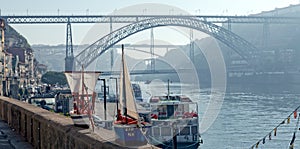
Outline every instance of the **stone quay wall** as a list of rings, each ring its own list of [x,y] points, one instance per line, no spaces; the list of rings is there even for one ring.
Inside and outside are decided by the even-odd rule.
[[[101,137],[94,133],[89,129],[85,129],[74,126],[71,118],[51,112],[27,103],[21,101],[6,97],[0,96],[0,119],[6,121],[10,127],[20,134],[30,143],[31,143],[34,149],[91,149],[114,148],[124,148],[113,143],[103,140]]]

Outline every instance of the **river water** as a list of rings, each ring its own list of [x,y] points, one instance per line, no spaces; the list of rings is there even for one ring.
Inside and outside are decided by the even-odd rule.
[[[265,144],[261,140],[257,148],[272,149],[285,149],[289,147],[297,121],[292,114],[289,125],[288,123],[282,124],[277,128],[277,134],[275,137],[273,129],[291,114],[300,104],[300,94],[285,92],[284,93],[272,92],[265,93],[263,92],[254,93],[249,91],[237,91],[229,93],[225,93],[225,97],[224,100],[218,102],[223,102],[217,117],[210,127],[201,134],[204,142],[200,147],[202,149],[235,149],[250,148],[266,136]],[[200,118],[204,116],[206,109],[211,99],[211,89],[205,89],[197,90],[193,89],[189,94],[193,100],[198,102],[199,106],[199,111]],[[159,94],[157,92],[166,93],[166,87],[158,88],[162,85],[153,86],[145,85],[142,84],[143,96],[145,98],[149,97],[149,92]],[[300,148],[300,133],[298,129],[294,147],[296,148]],[[182,88],[173,85],[170,89],[174,93],[179,93]],[[272,131],[272,140],[269,140],[268,135]],[[203,123],[204,119],[200,119],[200,123]]]
[[[209,129],[202,134],[205,143],[200,147],[204,149],[217,148],[226,148],[230,149],[235,148],[249,148],[258,141],[266,136],[292,112],[300,105],[299,95],[295,94],[262,94],[244,93],[236,93],[226,94],[221,110],[217,118]],[[277,133],[276,137],[272,132],[272,140],[268,140],[268,136],[264,145],[261,141],[258,148],[277,149],[284,149],[288,147],[293,135],[293,132],[296,126],[297,120],[292,117],[290,124],[283,124],[277,129]],[[296,141],[295,148],[300,148],[300,140]],[[300,137],[299,132],[297,137]]]

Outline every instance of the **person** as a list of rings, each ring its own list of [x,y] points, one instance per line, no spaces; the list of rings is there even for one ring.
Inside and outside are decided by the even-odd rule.
[[[119,121],[123,120],[123,118],[121,114],[121,110],[119,108],[117,111],[117,114],[116,118],[117,116],[117,121]]]

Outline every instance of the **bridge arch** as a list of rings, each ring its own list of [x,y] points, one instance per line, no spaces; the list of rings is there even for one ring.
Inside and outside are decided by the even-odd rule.
[[[195,17],[154,17],[156,18],[147,19],[136,22],[123,27],[103,37],[92,44],[85,49],[76,56],[75,59],[76,65],[75,63],[76,68],[80,68],[82,64],[85,68],[92,63],[95,59],[114,45],[120,41],[134,34],[142,31],[147,29],[164,26],[178,26],[190,28],[203,32],[212,36],[222,42],[226,45],[231,48],[236,52],[243,58],[249,62],[251,62],[252,58],[252,54],[257,51],[256,47],[247,41],[232,32],[214,24],[207,22]]]

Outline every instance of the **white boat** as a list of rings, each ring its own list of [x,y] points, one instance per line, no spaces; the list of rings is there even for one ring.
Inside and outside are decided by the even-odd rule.
[[[148,137],[151,144],[163,148],[198,148],[203,141],[202,141],[199,130],[199,118],[197,113],[198,109],[198,106],[196,102],[192,102],[192,100],[186,96],[182,95],[169,95],[169,92],[167,96],[152,96],[149,102],[151,109],[151,122],[152,126],[148,133]]]
[[[139,115],[137,107],[136,102],[132,88],[129,74],[125,59],[124,52],[124,46],[122,45],[122,68],[120,76],[120,81],[119,85],[120,89],[119,103],[120,105],[117,114],[117,118],[115,122],[114,120],[113,128],[115,132],[117,137],[116,142],[123,146],[138,146],[145,145],[148,143],[147,139],[145,135],[147,131],[147,130],[150,126],[149,123],[145,122]]]

